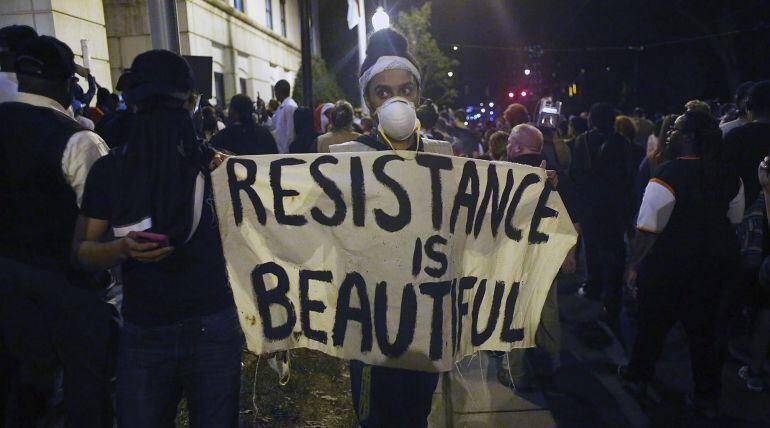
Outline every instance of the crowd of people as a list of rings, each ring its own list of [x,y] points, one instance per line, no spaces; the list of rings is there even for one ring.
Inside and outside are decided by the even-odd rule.
[[[225,106],[213,106],[194,92],[194,76],[185,59],[169,51],[155,50],[139,54],[117,82],[118,95],[99,85],[87,69],[77,65],[69,46],[23,25],[0,28],[0,320],[0,425],[17,428],[47,423],[58,390],[62,390],[67,426],[155,427],[172,425],[180,399],[186,396],[192,427],[237,426],[243,338],[227,277],[209,175],[231,155],[413,150],[546,168],[550,183],[562,197],[581,238],[562,263],[562,273],[573,273],[584,263],[586,276],[580,295],[604,306],[603,320],[625,345],[631,362],[617,369],[623,383],[638,394],[648,392],[668,331],[679,321],[687,332],[695,387],[688,401],[697,410],[712,417],[718,408],[722,363],[736,327],[748,318],[752,337],[745,366],[737,374],[753,392],[766,389],[764,368],[770,339],[770,177],[770,81],[742,84],[728,109],[693,99],[672,115],[657,115],[650,121],[639,107],[626,116],[609,103],[595,103],[589,111],[542,122],[522,104],[510,104],[498,120],[484,123],[469,121],[465,109],[452,109],[421,98],[419,59],[412,56],[402,35],[388,28],[371,35],[358,81],[369,113],[366,117],[345,100],[328,100],[315,108],[297,104],[285,79],[274,84],[275,99],[266,102],[239,93]],[[362,426],[426,426],[438,374],[349,362],[353,403]],[[559,366],[559,318],[555,284],[548,294],[535,342]],[[521,392],[533,388],[521,349],[497,354],[499,381]],[[86,80],[88,90],[82,91],[76,76]]]

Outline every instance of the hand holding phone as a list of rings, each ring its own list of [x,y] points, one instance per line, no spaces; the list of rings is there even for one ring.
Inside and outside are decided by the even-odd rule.
[[[162,260],[173,252],[175,248],[169,245],[168,236],[149,232],[130,232],[123,240],[123,252],[126,258],[132,258],[142,263],[153,262],[157,262]]]

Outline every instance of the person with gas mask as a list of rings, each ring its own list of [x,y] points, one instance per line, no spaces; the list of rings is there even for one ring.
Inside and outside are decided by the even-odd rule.
[[[375,120],[375,132],[359,136],[353,141],[330,146],[331,153],[400,150],[407,150],[452,155],[452,146],[447,142],[425,139],[420,136],[420,125],[416,115],[415,105],[419,102],[420,72],[416,61],[407,49],[407,42],[403,35],[391,29],[383,29],[372,34],[369,39],[366,58],[362,65],[359,81],[365,101]],[[353,359],[350,363],[351,387],[354,406],[360,425],[364,427],[396,426],[409,427],[425,427],[431,409],[432,397],[440,375],[434,373],[369,365]]]
[[[16,54],[21,45],[26,41],[37,37],[37,33],[33,28],[22,25],[13,25],[0,28],[0,103],[10,101],[14,99],[18,91],[18,79],[15,72],[15,62]]]
[[[721,292],[738,267],[739,245],[730,225],[740,224],[744,210],[744,194],[742,181],[734,171],[721,162],[722,135],[716,121],[704,111],[692,110],[678,117],[668,137],[668,144],[674,159],[662,165],[646,187],[637,221],[637,230],[626,275],[627,292],[638,299],[638,334],[628,366],[619,367],[618,374],[625,385],[642,394],[653,379],[656,362],[663,349],[669,330],[679,320],[684,326],[689,343],[695,391],[687,396],[688,403],[706,416],[715,416],[721,385],[721,351],[716,344],[716,322]]]

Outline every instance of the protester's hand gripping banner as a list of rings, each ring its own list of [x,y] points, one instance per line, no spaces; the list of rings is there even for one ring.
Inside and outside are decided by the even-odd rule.
[[[371,364],[429,371],[448,371],[463,357],[479,350],[507,351],[514,347],[531,347],[547,292],[568,250],[575,244],[576,233],[560,198],[545,181],[545,171],[539,168],[422,153],[415,159],[405,159],[392,152],[284,156],[256,156],[231,158],[213,174],[215,200],[228,272],[248,348],[257,354],[306,346],[344,359],[357,359]],[[398,152],[406,158],[415,154]]]

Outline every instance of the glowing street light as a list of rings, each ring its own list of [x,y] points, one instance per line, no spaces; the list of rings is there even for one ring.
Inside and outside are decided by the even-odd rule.
[[[455,45],[452,47],[453,51],[456,51],[460,48],[456,45]]]
[[[487,105],[491,108],[494,107],[495,103],[494,105],[494,102],[491,102]]]
[[[376,11],[372,17],[372,24],[375,31],[378,31],[390,27],[390,19],[388,15],[381,6],[376,9]]]
[[[453,78],[454,73],[451,71],[450,70],[447,74],[447,76],[451,78],[452,76]]]
[[[483,107],[480,111],[482,112],[480,113],[486,113],[486,109],[484,108]]]
[[[519,94],[523,97],[526,97],[527,95],[527,91],[521,91],[521,94]]]
[[[509,98],[514,98],[514,94],[513,92],[509,92],[508,95]]]
[[[531,70],[527,68],[527,69],[524,70],[524,74],[527,76],[529,76],[531,74]]]

